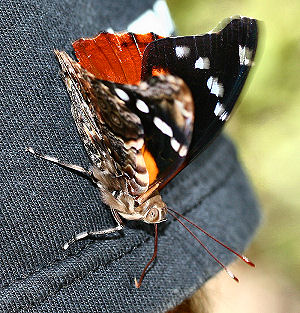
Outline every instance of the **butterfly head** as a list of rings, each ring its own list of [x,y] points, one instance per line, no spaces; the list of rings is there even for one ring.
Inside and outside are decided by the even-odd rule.
[[[147,200],[141,204],[139,205],[138,210],[140,210],[142,214],[143,215],[142,220],[147,223],[150,224],[160,223],[166,220],[167,209],[166,205],[163,201],[159,193],[156,193]]]

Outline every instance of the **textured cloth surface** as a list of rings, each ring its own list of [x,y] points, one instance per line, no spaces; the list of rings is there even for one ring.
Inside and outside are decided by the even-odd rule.
[[[101,203],[97,189],[88,180],[48,162],[37,159],[24,151],[29,145],[39,151],[88,168],[88,160],[70,113],[70,100],[59,75],[59,66],[53,54],[54,47],[72,53],[71,42],[83,36],[92,36],[109,27],[121,31],[134,19],[152,5],[152,1],[138,0],[118,1],[67,0],[37,1],[6,0],[0,2],[0,69],[1,73],[0,90],[1,175],[0,182],[1,193],[0,232],[1,247],[0,262],[1,287],[0,292],[0,312],[163,312],[181,302],[218,271],[219,267],[173,218],[159,226],[158,257],[138,291],[134,285],[134,277],[139,276],[153,249],[153,228],[138,222],[127,223],[123,232],[112,235],[109,239],[87,240],[76,243],[66,253],[62,249],[62,244],[76,233],[86,230],[104,229],[115,225],[110,211]],[[163,198],[169,206],[177,210],[238,250],[242,250],[249,241],[257,225],[259,218],[256,202],[236,158],[235,150],[229,141],[220,136],[207,150],[164,189]],[[203,236],[199,236],[224,263],[231,262],[233,256]]]

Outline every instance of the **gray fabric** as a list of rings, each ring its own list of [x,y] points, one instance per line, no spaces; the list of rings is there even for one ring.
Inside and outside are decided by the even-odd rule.
[[[152,229],[141,223],[128,223],[123,233],[112,235],[109,239],[87,240],[77,243],[66,252],[61,249],[62,244],[74,234],[86,230],[103,229],[115,225],[110,212],[101,202],[97,190],[88,180],[45,161],[38,160],[24,151],[25,147],[32,146],[37,150],[88,168],[88,159],[81,144],[70,113],[70,101],[59,75],[59,67],[52,50],[58,48],[72,53],[71,41],[83,36],[93,36],[101,30],[111,27],[117,30],[125,29],[127,24],[143,12],[153,2],[140,0],[114,1],[71,0],[35,1],[7,0],[0,3],[0,57],[1,149],[0,153],[1,167],[0,187],[1,191],[0,232],[1,239],[0,270],[1,279],[0,302],[0,312],[163,312],[182,301],[218,271],[219,267],[184,229],[170,218],[168,222],[160,225],[158,258],[138,291],[135,287],[133,279],[140,274],[153,249]],[[163,196],[166,203],[237,249],[242,250],[249,241],[257,225],[259,218],[256,202],[236,158],[235,150],[229,141],[221,137],[164,189]],[[200,237],[223,262],[228,263],[233,256],[201,235]]]

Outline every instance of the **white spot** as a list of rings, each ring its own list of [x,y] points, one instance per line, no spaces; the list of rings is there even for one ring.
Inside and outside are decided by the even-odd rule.
[[[182,58],[188,56],[188,55],[190,52],[190,48],[185,46],[179,46],[175,47],[176,56],[179,58]]]
[[[157,128],[161,130],[160,131],[170,137],[173,137],[173,132],[171,127],[166,123],[159,118],[155,116],[153,121]]]
[[[156,25],[156,27],[160,26],[160,31],[156,33],[158,33],[166,36],[171,34],[175,32],[174,31],[175,29],[173,21],[168,8],[168,5],[165,0],[159,0],[155,2],[153,6],[153,10],[159,21],[160,25]],[[151,25],[151,31],[153,31],[153,26],[155,25]]]
[[[253,51],[248,48],[249,47],[239,45],[239,51],[240,65],[251,66],[252,64],[252,57]]]
[[[185,145],[181,147],[179,151],[179,156],[181,157],[185,157],[187,154],[188,150],[186,146]]]
[[[214,79],[211,75],[207,81],[207,86],[210,90],[212,87],[213,79]]]
[[[242,256],[243,260],[248,263],[251,261],[245,256]]]
[[[218,101],[216,105],[214,110],[214,114],[217,116],[221,116],[225,110],[225,107],[224,109],[223,104]]]
[[[210,67],[210,61],[208,57],[200,57],[196,60],[195,64],[195,68],[204,69],[209,69]]]
[[[127,150],[128,150],[132,148],[135,148],[137,150],[143,149],[142,148],[144,144],[144,140],[141,138],[140,138],[136,140],[131,140],[127,142],[125,140],[124,145]]]
[[[210,93],[214,94],[218,97],[222,97],[224,93],[224,89],[223,84],[218,82],[218,78],[210,76],[210,77],[207,81],[207,86],[210,90]]]
[[[120,99],[124,101],[128,101],[129,99],[129,97],[127,93],[121,89],[117,88],[115,88],[115,91],[117,95]]]
[[[136,103],[136,107],[139,108],[137,109],[144,113],[149,113],[149,108],[145,102],[139,99],[138,99]]]
[[[220,119],[220,120],[225,121],[227,121],[229,118],[229,113],[225,111],[221,114]]]
[[[180,144],[173,136],[170,141],[172,147],[177,153],[180,147]]]

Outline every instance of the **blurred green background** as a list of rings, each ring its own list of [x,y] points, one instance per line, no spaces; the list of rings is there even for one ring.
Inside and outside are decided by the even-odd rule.
[[[225,0],[167,0],[168,4],[179,35],[201,34],[210,30],[220,21],[228,16],[237,15],[249,16],[262,21],[259,48],[254,68],[249,78],[238,108],[226,128],[238,147],[240,158],[251,179],[264,212],[263,223],[248,253],[258,267],[253,271],[235,264],[233,267],[239,267],[235,271],[241,280],[239,287],[232,287],[231,280],[228,285],[226,277],[226,287],[217,291],[219,299],[216,299],[215,288],[223,278],[221,273],[213,282],[209,282],[207,288],[210,295],[214,313],[225,312],[245,312],[300,313],[300,307],[300,149],[300,0]],[[221,302],[220,297],[226,297]]]

